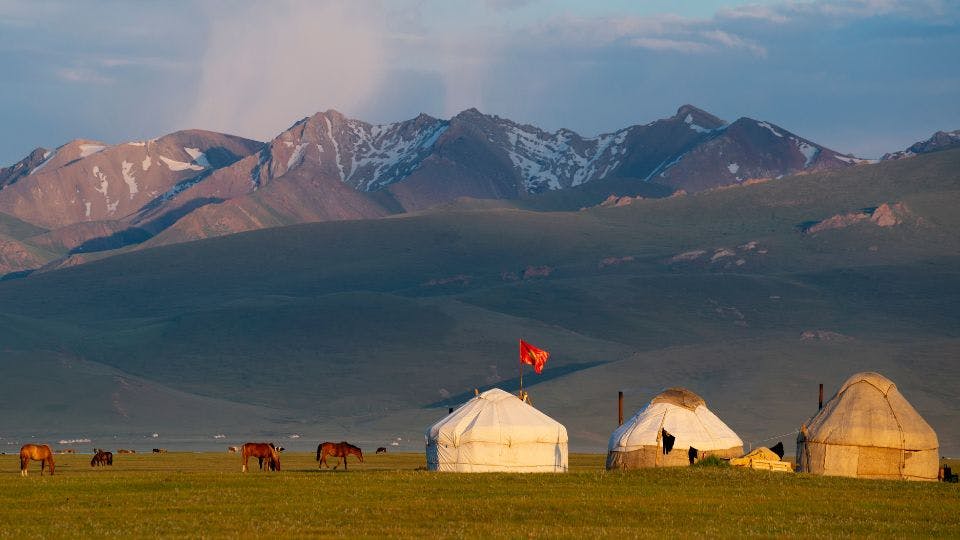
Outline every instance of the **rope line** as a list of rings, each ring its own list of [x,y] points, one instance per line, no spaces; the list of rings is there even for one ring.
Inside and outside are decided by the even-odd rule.
[[[785,437],[799,433],[799,430],[797,430],[792,432],[780,435],[775,436],[760,440],[748,442],[749,450],[752,450],[753,445],[755,444]]]

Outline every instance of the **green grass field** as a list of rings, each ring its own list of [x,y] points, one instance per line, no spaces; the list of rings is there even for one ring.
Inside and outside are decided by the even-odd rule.
[[[0,537],[205,537],[282,535],[287,536],[497,537],[750,536],[960,536],[960,488],[955,484],[871,481],[720,468],[682,468],[605,473],[602,455],[573,455],[568,475],[450,474],[424,472],[423,454],[370,455],[364,464],[351,462],[349,472],[318,471],[312,455],[284,453],[282,473],[241,472],[238,455],[173,453],[161,455],[117,455],[112,468],[91,469],[88,455],[57,456],[57,476],[39,476],[39,464],[32,465],[30,478],[20,478],[16,455],[0,456]]]

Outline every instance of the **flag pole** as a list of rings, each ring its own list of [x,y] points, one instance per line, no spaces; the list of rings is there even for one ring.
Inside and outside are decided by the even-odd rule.
[[[521,353],[518,359],[519,382],[520,384],[519,395],[522,400],[523,388],[523,373],[522,364],[523,366],[522,357],[522,344],[521,346]],[[522,343],[522,338],[520,342]]]

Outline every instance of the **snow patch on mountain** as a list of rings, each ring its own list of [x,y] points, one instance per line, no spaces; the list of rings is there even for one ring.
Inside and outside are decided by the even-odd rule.
[[[324,115],[324,119],[326,126],[327,135],[331,142],[335,153],[334,160],[339,172],[339,177],[341,181],[345,181],[345,177],[343,165],[341,162],[340,148],[332,130],[332,125],[329,119]]]
[[[647,181],[651,180],[653,177],[659,174],[660,177],[665,177],[666,171],[677,164],[685,157],[687,153],[685,152],[677,156],[673,159],[669,161],[664,161],[647,176],[644,180]]]
[[[865,159],[852,156],[837,155],[832,156],[836,159],[843,162],[853,164],[866,164],[875,163],[876,160]]]
[[[103,145],[87,144],[80,144],[79,147],[80,152],[79,157],[84,158],[97,153],[105,149],[107,147]]]
[[[199,148],[192,148],[184,147],[185,152],[190,156],[195,164],[203,168],[210,168],[211,166],[208,160],[203,152],[201,152]]]
[[[96,187],[95,185],[95,190],[103,194],[106,199],[107,195],[107,192],[109,184],[105,174],[101,170],[98,166],[94,166],[92,172],[94,178],[98,181]]]
[[[160,156],[160,160],[164,162],[167,166],[169,170],[174,171],[181,171],[188,170],[199,171],[204,169],[204,167],[196,164],[187,163],[171,159],[164,156]]]
[[[144,172],[148,171],[151,166],[152,162],[151,158],[149,155],[145,157],[141,163],[141,167]]]
[[[740,168],[738,163],[731,163],[727,165],[727,167],[728,171],[732,174],[736,175],[739,169]]]
[[[122,176],[125,183],[127,184],[129,193],[129,198],[133,199],[135,194],[138,193],[138,187],[135,176],[132,173],[133,163],[124,160],[122,163]]]
[[[95,190],[104,196],[106,206],[107,206],[108,213],[113,214],[116,210],[119,204],[119,200],[111,202],[110,198],[108,194],[109,183],[106,176],[97,165],[92,170],[93,175],[98,181],[98,185],[95,185]]]
[[[560,130],[552,134],[529,126],[523,126],[500,120],[507,138],[507,155],[521,174],[527,192],[561,189],[576,186],[603,177],[619,166],[625,151],[623,144],[629,132],[629,128],[617,132],[584,139],[569,130]]]
[[[294,151],[290,157],[287,163],[287,168],[289,169],[294,167],[302,161],[304,156],[305,150],[308,145],[307,143],[301,143],[296,145],[296,147]],[[293,143],[289,143],[291,147]]]
[[[684,121],[688,126],[691,129],[699,133],[707,133],[713,130],[705,128],[695,123],[692,114],[688,113],[685,118]]]
[[[46,151],[43,156],[43,161],[36,167],[27,174],[31,175],[39,171],[44,168],[51,159],[56,156],[57,152]]]
[[[771,133],[777,137],[782,138],[784,135],[779,132],[770,124],[762,121],[757,123],[758,126],[765,128],[771,132]]]
[[[344,180],[362,191],[373,191],[403,179],[412,173],[448,127],[446,122],[436,121],[416,131],[405,130],[401,123],[371,126],[352,120],[347,123],[353,135],[354,141],[349,173]]]
[[[811,145],[802,140],[794,139],[800,152],[805,156],[804,168],[809,167],[820,152],[819,148]]]

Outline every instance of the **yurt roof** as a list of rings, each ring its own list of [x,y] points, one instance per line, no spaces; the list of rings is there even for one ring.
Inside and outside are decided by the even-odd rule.
[[[568,441],[566,427],[512,394],[495,387],[478,395],[430,427],[427,432],[427,437],[446,444],[458,445],[474,442],[513,444],[538,442],[553,443]]]
[[[676,438],[675,447],[680,448],[694,447],[703,451],[721,450],[742,446],[742,439],[708,408],[703,399],[692,391],[682,388],[671,388],[654,397],[648,405],[639,411],[612,434],[608,446],[609,451],[629,452],[645,446],[656,446],[662,428]]]
[[[806,429],[806,441],[828,444],[921,450],[938,448],[937,434],[902,395],[894,383],[882,375],[874,372],[861,372],[848,378],[837,393],[810,422]]]
[[[668,403],[682,407],[692,411],[701,406],[705,406],[705,401],[697,394],[685,388],[679,387],[673,387],[662,392],[652,399],[650,403]]]

